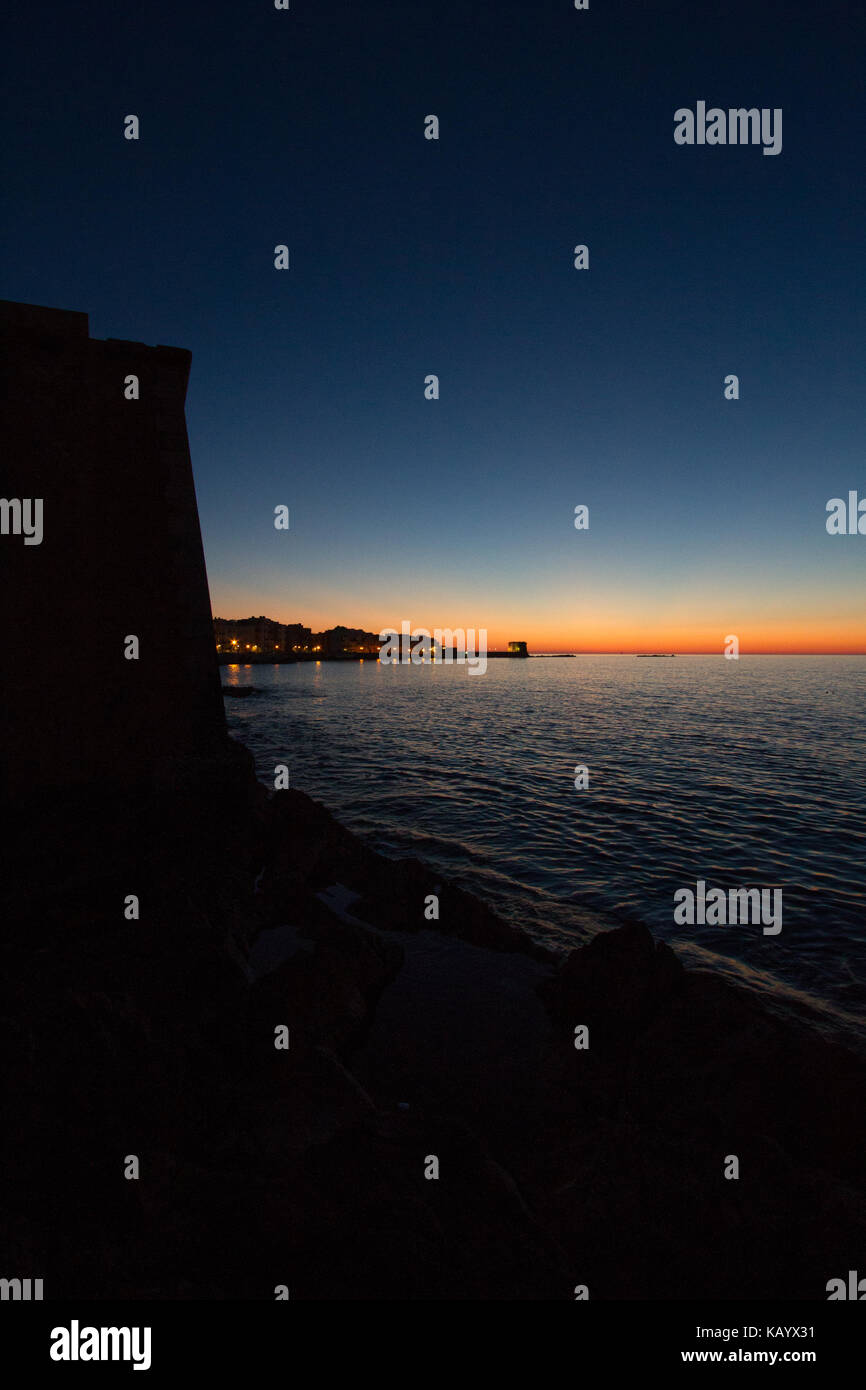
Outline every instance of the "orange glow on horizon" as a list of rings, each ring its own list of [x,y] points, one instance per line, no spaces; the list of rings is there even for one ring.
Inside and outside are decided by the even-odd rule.
[[[504,651],[512,641],[526,641],[529,652],[606,653],[665,652],[683,654],[722,654],[728,634],[737,635],[740,655],[866,655],[866,607],[848,593],[832,606],[816,594],[767,594],[757,598],[694,593],[657,604],[648,593],[634,599],[585,593],[568,600],[553,594],[546,606],[536,600],[505,603],[499,598],[485,610],[484,600],[437,602],[433,612],[424,605],[389,604],[377,613],[364,612],[351,597],[330,611],[252,591],[242,596],[214,592],[213,613],[227,619],[261,613],[284,624],[301,621],[315,633],[340,625],[377,634],[387,627],[399,630],[404,617],[416,628],[474,631],[477,645],[479,629],[487,629],[487,650]]]
[[[740,655],[866,655],[866,631],[852,632],[850,628],[828,624],[819,632],[792,630],[786,627],[760,628],[734,624],[725,629],[696,631],[692,628],[666,628],[609,630],[580,629],[562,632],[541,629],[534,633],[524,625],[515,624],[501,629],[487,629],[487,649],[505,651],[510,641],[526,641],[530,654],[549,652],[610,654],[644,652],[666,652],[680,654],[717,654],[723,652],[727,635],[731,633],[738,637]],[[377,634],[387,625],[357,623],[359,627]],[[426,626],[431,633],[445,625],[415,623],[412,630]],[[480,626],[476,623],[474,627],[477,648]],[[336,619],[324,628],[338,625]],[[464,630],[468,631],[474,625],[466,624]]]

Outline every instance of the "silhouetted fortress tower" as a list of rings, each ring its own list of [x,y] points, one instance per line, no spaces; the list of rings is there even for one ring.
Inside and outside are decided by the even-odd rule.
[[[4,460],[0,493],[6,499],[43,499],[42,543],[26,545],[24,534],[13,534],[15,509],[5,508],[7,534],[0,535],[0,568],[4,598],[3,657],[6,714],[2,733],[6,787],[14,796],[91,782],[98,784],[138,782],[179,757],[205,755],[225,745],[225,727],[207,581],[184,413],[191,354],[183,349],[115,340],[91,340],[87,314],[0,301],[3,365]],[[135,635],[140,643],[139,660],[124,659],[125,638]],[[125,381],[137,376],[139,399],[125,399]]]

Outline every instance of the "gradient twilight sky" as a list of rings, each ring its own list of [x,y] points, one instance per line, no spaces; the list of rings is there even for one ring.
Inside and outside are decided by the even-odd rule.
[[[825,503],[866,487],[863,447],[864,319],[863,8],[852,3],[594,1],[581,13],[567,0],[346,3],[294,0],[286,13],[267,1],[126,5],[113,3],[25,7],[6,22],[3,297],[89,312],[91,335],[187,346],[194,353],[187,416],[214,612],[227,617],[258,613],[311,625],[486,627],[491,647],[518,638],[541,650],[720,650],[731,632],[746,651],[866,651],[866,536],[828,536]],[[673,139],[675,109],[707,105],[783,108],[783,152],[770,158],[757,147],[677,147]],[[590,271],[573,269],[572,247],[590,246]],[[290,506],[291,531],[274,530],[273,507]],[[422,138],[425,115],[441,119],[439,143]],[[141,140],[122,138],[127,113],[140,116]],[[426,374],[440,375],[441,400],[424,400]],[[590,506],[590,531],[574,531],[576,504]],[[274,270],[276,244],[290,246],[291,270]],[[740,376],[740,400],[722,398],[727,373]]]

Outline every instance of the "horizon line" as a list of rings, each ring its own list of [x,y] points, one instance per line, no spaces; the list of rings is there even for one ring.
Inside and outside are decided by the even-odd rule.
[[[534,648],[527,655],[635,655],[654,656],[725,655],[721,647],[654,650],[648,647],[604,647],[580,648],[565,644],[554,647]],[[850,649],[788,648],[756,647],[743,650],[742,645],[738,655],[795,656],[866,656],[866,647]],[[291,622],[270,618],[265,614],[245,614],[241,617],[227,617],[212,612],[212,621],[234,623],[258,619],[282,626],[294,626],[307,627],[305,623],[296,619]],[[341,628],[363,632],[379,641],[382,630],[400,636],[394,626],[371,628],[338,622],[319,630],[323,633]],[[513,641],[525,641],[530,648],[530,639],[504,639],[506,645]],[[475,626],[474,633],[487,632],[487,628]],[[496,650],[495,644],[490,643],[487,650]],[[456,632],[461,629],[442,629]]]

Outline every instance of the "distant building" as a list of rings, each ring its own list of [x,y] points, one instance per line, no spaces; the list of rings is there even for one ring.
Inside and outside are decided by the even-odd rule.
[[[217,652],[243,654],[247,652],[264,653],[301,653],[310,651],[311,630],[299,624],[283,624],[263,616],[238,619],[214,618],[214,636]]]
[[[359,629],[352,629],[339,625],[331,629],[312,634],[311,643],[311,650],[314,655],[319,654],[324,658],[370,654],[378,654],[381,645],[376,634]]]
[[[274,653],[283,651],[282,624],[262,616],[239,620],[236,626],[236,638],[239,649],[257,652]]]
[[[235,627],[233,620],[225,620],[217,617],[213,619],[214,636],[217,652],[226,651],[231,648]]]
[[[528,657],[527,644],[525,641],[509,641],[507,648],[510,655]]]
[[[377,635],[360,629],[351,629],[341,625],[327,631],[324,635],[326,643],[326,649],[329,655],[379,654],[380,646]]]
[[[292,653],[306,653],[310,652],[312,635],[310,628],[304,626],[300,623],[284,625],[283,631],[284,651]]]
[[[247,654],[278,653],[290,656],[320,655],[323,659],[347,656],[378,655],[381,645],[377,634],[340,625],[317,634],[301,624],[281,624],[264,616],[237,619],[226,619],[218,617],[213,620],[214,639],[217,652],[221,654],[237,654],[239,658]]]

